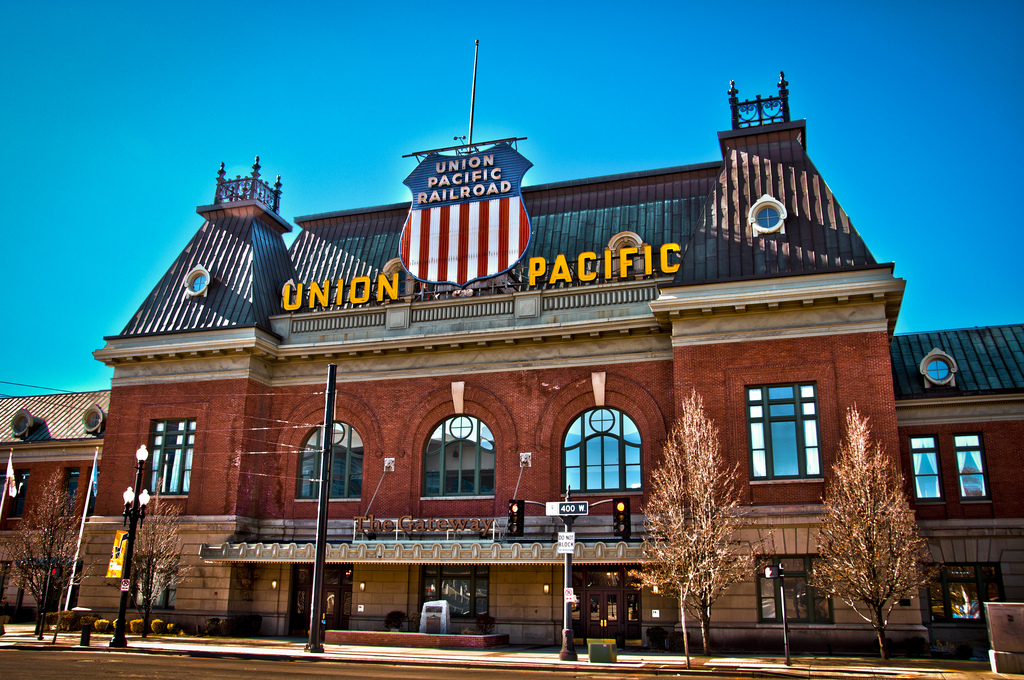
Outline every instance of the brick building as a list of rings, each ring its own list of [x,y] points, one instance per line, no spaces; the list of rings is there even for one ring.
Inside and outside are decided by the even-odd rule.
[[[260,613],[268,635],[309,628],[319,448],[329,363],[338,366],[323,614],[330,629],[379,629],[388,611],[418,612],[424,600],[447,599],[456,629],[472,627],[476,613],[489,613],[514,643],[558,644],[562,626],[562,558],[556,551],[557,519],[528,504],[523,537],[506,534],[508,500],[557,501],[567,487],[594,507],[575,526],[575,636],[639,641],[648,627],[679,625],[675,600],[637,587],[627,572],[638,563],[649,477],[682,400],[694,389],[702,395],[730,463],[737,463],[752,534],[769,530],[787,569],[787,603],[795,649],[845,649],[870,646],[874,635],[850,608],[816,594],[806,578],[815,556],[815,526],[848,406],[858,405],[887,451],[899,457],[924,530],[945,569],[933,588],[895,609],[890,630],[893,639],[983,640],[982,600],[1024,598],[1020,453],[1024,357],[1021,326],[893,336],[904,287],[890,263],[878,263],[807,154],[806,121],[790,121],[784,80],[778,96],[741,104],[732,92],[733,128],[718,134],[723,158],[712,162],[521,188],[529,229],[490,243],[489,257],[503,258],[510,241],[529,243],[522,261],[470,281],[450,283],[409,266],[408,203],[296,217],[300,231],[289,248],[282,237],[294,228],[278,214],[280,189],[261,180],[258,159],[249,178],[218,178],[214,203],[197,209],[204,223],[126,326],[94,354],[114,369],[100,488],[120,489],[132,483],[135,450],[143,443],[151,450],[149,485],[183,510],[191,577],[170,586],[161,618],[191,624],[210,617]],[[752,576],[718,601],[711,620],[718,645],[739,650],[779,647],[782,601],[773,583]],[[81,586],[83,605],[114,610],[117,599],[101,574],[121,512],[120,494],[101,494],[88,529],[88,564],[99,565]],[[507,151],[513,139],[443,154],[437,172]],[[465,246],[452,228],[421,248],[422,262],[442,268],[447,250]],[[612,498],[629,498],[633,518],[630,541],[614,536],[610,515]]]

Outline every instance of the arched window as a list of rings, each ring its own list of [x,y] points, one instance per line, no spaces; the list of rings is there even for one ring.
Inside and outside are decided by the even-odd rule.
[[[476,495],[494,495],[495,446],[493,436],[489,428],[480,420],[472,416],[458,415],[447,419],[436,427],[426,445],[424,453],[424,496]]]
[[[329,494],[331,498],[359,498],[361,494],[363,457],[363,444],[360,436],[356,430],[346,423],[335,421],[333,426],[331,473],[331,484]],[[320,462],[320,453],[322,449],[321,433],[323,428],[319,427],[312,432],[303,443],[299,467],[299,474],[297,494],[298,498],[318,498],[318,483],[312,480],[319,478]]]
[[[568,428],[563,443],[564,483],[574,491],[621,491],[641,488],[641,437],[635,422],[623,412],[613,408],[603,407],[586,411],[576,418]]]

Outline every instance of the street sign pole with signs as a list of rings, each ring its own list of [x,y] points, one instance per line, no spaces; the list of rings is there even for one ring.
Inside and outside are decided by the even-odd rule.
[[[587,502],[571,502],[571,490],[567,487],[564,502],[546,503],[546,514],[560,516],[564,523],[564,532],[559,533],[558,553],[565,555],[564,570],[564,587],[566,595],[564,606],[562,645],[559,655],[560,660],[567,661],[578,661],[578,656],[574,647],[574,633],[572,627],[572,608],[575,597],[570,601],[570,594],[572,590],[572,559],[575,542],[575,536],[572,527],[575,517],[588,514],[589,507]]]

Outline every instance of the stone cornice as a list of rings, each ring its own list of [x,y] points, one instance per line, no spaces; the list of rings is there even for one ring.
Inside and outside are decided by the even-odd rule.
[[[1024,419],[1024,394],[1004,394],[1002,395],[967,395],[896,401],[897,425],[903,427],[912,426],[1004,421]]]
[[[902,300],[905,281],[892,276],[891,267],[876,268],[751,280],[719,282],[662,288],[661,296],[649,304],[655,316],[664,323],[670,322],[678,329],[677,321],[718,317],[732,317],[814,309],[846,309],[861,305],[882,305],[884,311],[876,321],[892,335]],[[722,341],[744,341],[752,339],[746,334]],[[763,327],[763,321],[751,321],[751,328]],[[823,332],[842,332],[827,327]]]

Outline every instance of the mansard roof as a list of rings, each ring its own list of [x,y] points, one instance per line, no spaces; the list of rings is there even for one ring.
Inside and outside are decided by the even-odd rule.
[[[561,253],[573,263],[580,252],[602,252],[617,233],[631,231],[649,245],[680,244],[681,265],[674,280],[678,285],[835,271],[878,266],[871,253],[805,151],[806,132],[803,120],[720,133],[723,161],[525,187],[522,195],[534,229],[527,257],[542,256],[550,263]],[[272,332],[269,317],[281,313],[281,291],[284,283],[370,276],[372,281],[399,252],[399,239],[411,204],[404,203],[295,218],[303,230],[287,250],[281,235],[292,228],[275,213],[280,191],[259,182],[257,161],[252,179],[218,180],[219,203],[197,210],[207,219],[122,331],[121,337],[166,333],[253,327]],[[765,193],[784,205],[788,214],[784,233],[756,235],[746,217],[749,210]],[[184,278],[199,265],[209,271],[212,281],[206,296],[192,297],[185,292]],[[262,200],[241,200],[251,186],[263,187]]]
[[[1024,324],[1009,325],[894,335],[890,350],[896,399],[934,398],[1019,392],[1024,391]],[[921,361],[935,348],[951,357],[956,362],[955,386],[926,386],[920,370]]]
[[[676,283],[698,283],[822,272],[876,266],[877,262],[804,149],[801,135],[762,133],[747,142],[734,137],[725,141],[724,158],[714,186],[704,202],[702,213],[692,236],[685,241],[681,267],[676,278]],[[782,233],[757,234],[748,222],[748,211],[766,194],[784,205],[787,215]],[[802,129],[801,122],[777,126],[781,128]]]
[[[197,212],[206,217],[206,221],[185,247],[122,331],[121,337],[173,332],[255,327],[270,331],[268,316],[280,312],[280,292],[285,282],[295,276],[282,236],[291,227],[256,200],[200,207]],[[199,265],[207,270],[211,280],[205,296],[190,296],[185,292],[184,278]]]
[[[83,418],[87,410],[95,404],[105,413],[109,410],[110,390],[101,391],[54,394],[0,398],[0,444],[12,444],[55,441],[102,440],[102,428],[99,436],[86,432]],[[21,410],[27,411],[37,422],[29,428],[26,437],[16,437],[10,424]]]

